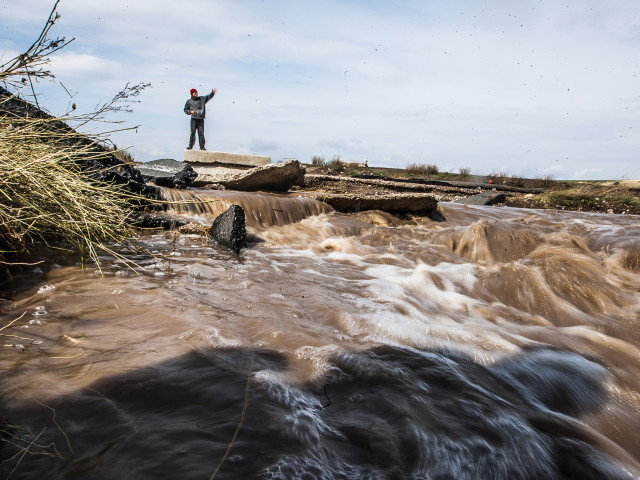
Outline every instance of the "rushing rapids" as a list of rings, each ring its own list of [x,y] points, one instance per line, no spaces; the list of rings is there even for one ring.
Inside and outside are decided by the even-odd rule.
[[[167,202],[167,212],[191,219],[209,221],[224,212],[232,205],[240,205],[244,210],[248,227],[255,229],[298,222],[310,216],[329,212],[333,210],[329,205],[300,195],[280,195],[260,193],[247,193],[234,191],[188,190],[180,190],[165,188],[159,188],[161,198]]]
[[[4,420],[0,472],[3,477],[85,479],[238,478],[299,479],[608,479],[637,478],[640,474],[640,236],[637,217],[441,204],[445,223],[418,217],[400,219],[381,212],[339,214],[310,199],[211,191],[204,199],[185,198],[180,215],[207,222],[231,203],[242,202],[247,214],[251,245],[237,256],[201,237],[165,232],[145,233],[141,241],[148,252],[119,252],[138,265],[131,269],[121,259],[104,257],[101,269],[71,265],[65,257],[39,277],[25,279],[4,305],[1,409]]]

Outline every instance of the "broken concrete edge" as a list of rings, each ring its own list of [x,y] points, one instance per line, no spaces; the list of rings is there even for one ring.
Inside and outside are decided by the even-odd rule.
[[[449,187],[458,189],[473,190],[497,190],[506,192],[529,193],[542,193],[547,190],[543,188],[527,188],[495,184],[475,183],[456,181],[425,180],[416,178],[410,179],[406,179],[387,177],[381,177],[368,175],[346,176],[341,176],[314,174],[306,174],[305,179],[305,184],[310,187],[318,183],[329,183],[350,182],[355,184],[376,185],[383,187],[391,187],[396,190],[417,191],[422,191],[429,190],[429,186],[436,187]]]
[[[362,174],[364,175],[356,175],[350,178],[365,180],[374,180],[389,181],[399,183],[406,183],[420,185],[444,186],[462,188],[473,188],[485,190],[499,190],[507,192],[528,193],[544,193],[548,189],[539,187],[519,187],[507,184],[502,184],[482,182],[475,182],[456,180],[433,180],[421,178],[408,178],[384,177]]]
[[[242,171],[234,173],[206,174],[200,175],[193,185],[198,186],[203,186],[211,184],[223,185],[225,189],[241,191],[266,191],[279,192],[288,191],[293,185],[300,185],[304,183],[305,168],[300,164],[298,160],[294,159],[275,164],[270,164],[246,169]],[[208,167],[210,172],[213,172],[220,167]]]
[[[330,205],[334,210],[344,213],[368,211],[377,210],[389,213],[393,215],[401,215],[408,214],[420,216],[425,216],[435,221],[445,221],[446,219],[438,205],[438,201],[436,197],[432,195],[408,194],[397,194],[392,196],[372,195],[322,194],[320,195],[312,195],[310,197]]]
[[[317,184],[332,183],[347,183],[371,186],[388,187],[398,190],[424,192],[425,188],[424,185],[405,182],[398,182],[394,180],[378,179],[365,179],[353,177],[311,174],[306,174],[304,180],[305,187],[312,188]]]
[[[185,189],[193,185],[198,175],[189,164],[171,159],[160,159],[144,163],[136,164],[135,168],[139,171],[146,182],[165,187],[180,189]]]
[[[271,164],[271,158],[268,156],[249,154],[241,154],[225,152],[221,152],[202,150],[191,150],[185,149],[183,156],[184,162],[191,164],[194,167],[199,167],[207,165],[231,165],[248,166],[253,167]]]

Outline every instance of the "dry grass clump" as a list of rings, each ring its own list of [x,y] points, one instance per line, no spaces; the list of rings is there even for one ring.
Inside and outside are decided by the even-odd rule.
[[[346,167],[342,159],[339,155],[335,155],[326,165],[331,171],[340,172],[344,171]]]
[[[554,186],[557,182],[552,175],[548,174],[540,177],[536,177],[533,181],[536,185],[542,188],[550,188]]]
[[[131,153],[126,149],[122,149],[115,145],[114,144],[110,151],[110,152],[115,158],[122,162],[130,165],[135,167],[135,159]]]
[[[49,244],[62,240],[80,249],[83,254],[97,261],[99,249],[110,251],[106,243],[122,241],[133,233],[125,221],[130,211],[131,194],[126,193],[116,186],[93,181],[78,167],[78,159],[96,158],[108,154],[96,150],[91,143],[65,145],[65,134],[50,127],[56,119],[22,118],[5,112],[0,118],[0,254],[26,254],[30,244],[37,241]]]
[[[467,167],[463,167],[459,168],[459,173],[460,179],[466,179],[470,177],[471,170]]]
[[[493,170],[488,176],[491,181],[496,184],[498,184],[507,183],[510,178],[510,177],[508,173],[504,171],[499,171]]]
[[[126,222],[133,202],[142,202],[144,197],[126,192],[116,185],[95,180],[99,173],[109,173],[101,178],[115,178],[112,172],[86,171],[102,165],[114,166],[112,161],[95,161],[111,158],[109,151],[97,144],[100,139],[108,138],[107,134],[88,136],[79,134],[63,121],[74,121],[82,125],[92,121],[102,121],[106,113],[128,111],[120,103],[138,95],[149,84],[128,85],[111,100],[90,113],[66,118],[54,118],[40,110],[31,78],[55,81],[55,77],[47,68],[50,56],[74,41],[63,38],[49,38],[49,32],[60,16],[57,12],[57,0],[39,36],[25,52],[0,65],[0,82],[18,92],[30,85],[37,107],[20,100],[18,95],[0,87],[0,274],[8,271],[5,266],[14,264],[29,253],[29,246],[37,242],[52,246],[76,246],[84,257],[89,257],[99,264],[98,249],[114,254],[108,245],[111,242],[122,242],[133,237],[132,229]]]
[[[315,167],[325,167],[327,163],[324,157],[323,156],[315,155],[312,159],[311,165]]]
[[[439,173],[439,169],[437,165],[431,164],[422,164],[410,163],[405,167],[405,171],[410,175],[416,175],[420,176],[429,175],[436,175]]]
[[[504,171],[497,171],[493,170],[488,177],[494,184],[506,184],[510,186],[525,188],[541,188],[548,189],[556,187],[562,187],[562,183],[554,179],[552,175],[546,175],[542,177],[531,178],[527,178],[520,175],[511,175]]]

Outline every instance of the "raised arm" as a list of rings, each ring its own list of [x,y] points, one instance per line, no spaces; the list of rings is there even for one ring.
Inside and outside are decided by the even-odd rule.
[[[217,89],[213,88],[211,92],[211,93],[204,97],[205,103],[209,101],[214,96],[217,91]]]

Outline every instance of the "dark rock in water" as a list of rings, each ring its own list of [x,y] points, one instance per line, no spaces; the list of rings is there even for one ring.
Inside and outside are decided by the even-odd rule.
[[[129,220],[134,227],[146,229],[156,229],[175,230],[187,224],[187,222],[183,220],[169,217],[169,216],[161,214],[146,212],[133,212]]]
[[[140,164],[136,167],[146,181],[150,181],[159,186],[181,189],[185,189],[193,185],[196,178],[197,174],[188,163],[177,161],[173,159],[160,159]]]
[[[506,198],[505,194],[500,192],[494,191],[484,191],[482,193],[468,197],[456,200],[455,203],[467,204],[472,205],[492,205],[504,202]]]
[[[446,221],[446,218],[443,213],[439,208],[434,208],[434,209],[430,211],[428,216],[434,221],[438,222],[442,222]]]
[[[246,234],[245,215],[243,208],[238,205],[232,205],[228,210],[218,216],[214,221],[210,229],[209,234],[217,243],[228,248],[237,254],[240,252],[240,249],[247,246]]]

